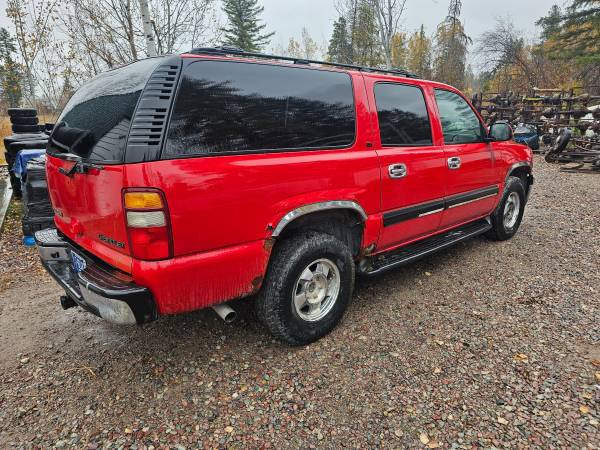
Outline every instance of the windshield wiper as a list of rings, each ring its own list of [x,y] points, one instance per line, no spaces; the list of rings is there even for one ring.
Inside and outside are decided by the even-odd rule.
[[[68,170],[62,167],[58,168],[58,172],[68,177],[72,177],[76,173],[82,174],[86,174],[89,169],[103,170],[104,166],[84,161],[80,156],[70,153],[63,153],[55,155],[55,156],[66,161],[70,161],[74,162],[73,166]]]

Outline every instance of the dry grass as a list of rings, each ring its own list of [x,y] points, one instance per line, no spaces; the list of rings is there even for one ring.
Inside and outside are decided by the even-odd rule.
[[[3,140],[4,137],[12,134],[10,121],[8,116],[3,116],[5,117],[0,117],[0,164],[5,164],[5,158],[4,154],[5,150]]]
[[[0,116],[0,164],[5,164],[5,150],[3,140],[4,137],[13,134],[12,132],[10,120],[8,116]],[[55,115],[49,114],[42,114],[38,116],[40,123],[50,122],[54,122],[56,118]]]

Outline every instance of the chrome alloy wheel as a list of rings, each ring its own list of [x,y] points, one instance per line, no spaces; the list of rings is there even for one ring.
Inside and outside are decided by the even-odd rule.
[[[511,192],[508,197],[506,201],[503,213],[503,224],[505,229],[512,229],[516,223],[518,219],[520,211],[520,203],[521,203],[519,195],[515,192]]]
[[[293,301],[296,312],[301,319],[310,322],[314,322],[319,320],[326,316],[332,309],[336,302],[340,291],[340,273],[338,267],[330,260],[325,258],[321,258],[310,263],[303,271],[296,282],[293,294]]]

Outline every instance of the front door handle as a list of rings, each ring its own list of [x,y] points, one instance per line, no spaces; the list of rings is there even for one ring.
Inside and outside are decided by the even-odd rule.
[[[461,158],[459,157],[452,157],[447,159],[448,168],[451,169],[455,170],[460,168],[461,166]]]
[[[407,169],[405,164],[401,163],[396,163],[398,164],[393,164],[388,166],[388,173],[391,179],[392,178],[402,178],[406,176],[407,174]]]

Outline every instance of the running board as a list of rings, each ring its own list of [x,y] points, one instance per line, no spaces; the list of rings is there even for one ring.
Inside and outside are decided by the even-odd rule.
[[[484,233],[492,228],[491,224],[487,220],[482,219],[445,232],[380,255],[375,256],[369,261],[363,262],[359,271],[366,275],[375,275],[400,266],[407,264],[468,239]]]

